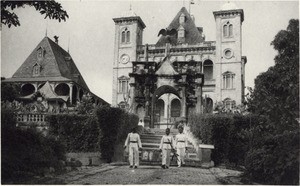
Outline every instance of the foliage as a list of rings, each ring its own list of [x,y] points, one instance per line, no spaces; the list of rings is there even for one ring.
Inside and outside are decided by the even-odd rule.
[[[66,114],[60,114],[56,115],[49,115],[46,119],[49,123],[49,134],[54,136],[58,138],[66,147],[67,152],[94,152],[99,151],[99,137],[101,134],[98,122],[96,117],[92,115],[88,115]]]
[[[57,170],[62,169],[60,162],[61,160],[65,160],[65,150],[63,146],[58,141],[51,137],[46,137],[39,133],[34,130],[24,130],[14,127],[10,127],[16,125],[14,115],[11,111],[2,111],[1,116],[1,169],[1,179],[2,183],[11,180],[19,179],[23,177],[27,177],[29,175],[39,175],[43,173],[43,169],[51,167],[55,168]]]
[[[138,118],[136,115],[130,114],[119,108],[101,107],[97,109],[96,113],[101,131],[102,135],[100,139],[101,143],[100,144],[101,154],[102,158],[106,160],[107,162],[111,162],[114,155],[115,149],[116,146],[120,143],[124,143],[125,140],[128,133],[130,132],[132,128],[137,126],[138,122]]]
[[[1,83],[1,101],[7,101],[11,102],[15,100],[16,98],[20,96],[20,86],[19,86],[15,84],[5,83]]]
[[[249,137],[245,131],[250,128],[252,122],[257,122],[257,116],[248,115],[230,114],[214,114],[216,115],[208,114],[200,115],[192,114],[189,118],[189,122],[191,129],[192,133],[204,143],[207,144],[212,144],[215,146],[215,150],[212,153],[212,159],[216,164],[225,163],[230,163],[242,165],[244,164],[244,158],[246,153],[249,148]]]
[[[38,10],[40,14],[45,15],[45,18],[54,19],[58,20],[59,22],[62,20],[66,21],[67,20],[65,19],[69,17],[66,11],[62,9],[62,8],[61,4],[53,0],[35,1],[31,0],[27,1],[12,1],[5,0],[1,1],[1,23],[8,26],[10,29],[11,25],[16,26],[20,26],[20,24],[18,16],[13,12],[12,11],[16,8],[24,7],[26,5],[32,7],[34,7],[37,12]]]
[[[255,87],[252,94],[250,95],[249,106],[249,111],[259,114],[268,116],[272,122],[270,123],[274,128],[275,133],[284,131],[285,130],[293,130],[298,129],[298,122],[294,119],[299,118],[299,45],[299,20],[290,20],[290,23],[287,29],[279,32],[272,43],[275,49],[278,50],[278,54],[275,58],[275,66],[271,67],[265,72],[259,75],[255,80]]]
[[[299,131],[286,131],[281,134],[275,135],[269,135],[264,137],[263,145],[256,146],[250,150],[247,154],[245,162],[246,172],[247,176],[251,179],[264,184],[289,184],[298,185],[299,183],[299,139]]]
[[[275,58],[275,65],[257,77],[255,81],[255,87],[249,96],[248,107],[251,112],[258,114],[262,117],[266,118],[265,122],[256,123],[250,130],[246,131],[253,140],[249,151],[245,159],[247,171],[246,172],[250,179],[259,181],[266,184],[299,184],[299,120],[299,92],[299,21],[292,19],[289,23],[287,30],[280,30],[271,43],[278,52],[278,54]]]

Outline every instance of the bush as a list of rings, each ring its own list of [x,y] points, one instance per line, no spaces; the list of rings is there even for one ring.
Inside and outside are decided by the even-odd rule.
[[[66,147],[67,152],[96,152],[100,150],[99,141],[100,143],[99,137],[101,134],[98,122],[96,117],[92,115],[87,115],[65,114],[59,114],[57,115],[51,115],[47,116],[47,120],[49,124],[49,134],[54,136],[60,140]]]
[[[124,143],[125,140],[127,135],[131,130],[132,128],[137,126],[138,122],[138,117],[135,115],[126,113],[125,111],[119,108],[101,107],[96,110],[96,112],[99,124],[102,134],[100,139],[101,143],[100,144],[101,154],[102,158],[106,160],[107,162],[111,162],[114,155],[115,149],[120,143]]]
[[[293,131],[286,131],[282,134],[276,135],[268,135],[261,139],[264,145],[255,147],[252,148],[247,154],[245,162],[246,166],[246,175],[252,180],[265,184],[289,184],[298,185],[299,183],[299,135],[299,131],[291,132]]]
[[[200,115],[193,114],[195,115],[190,115],[189,123],[191,127],[191,130],[196,137],[200,139],[203,143],[208,144],[214,144],[215,148],[212,153],[212,159],[215,163],[217,165],[221,163],[232,163],[235,165],[243,165],[244,163],[245,154],[249,149],[249,137],[245,131],[250,128],[252,122],[256,122],[257,116],[248,115],[248,116],[243,115],[227,114],[228,115],[222,114],[213,115],[211,114]]]
[[[14,122],[15,118],[7,119],[8,115],[10,117],[14,115],[6,111],[2,111],[1,120],[2,118],[1,143],[1,153],[2,171],[1,169],[2,182],[6,182],[10,180],[15,182],[15,179],[20,179],[29,175],[36,175],[43,174],[43,169],[52,167],[57,170],[61,168],[59,161],[65,160],[65,150],[63,146],[58,141],[51,137],[46,137],[32,129],[24,130],[10,126],[15,126],[15,123],[4,123],[9,121]],[[4,127],[9,126],[11,127]]]

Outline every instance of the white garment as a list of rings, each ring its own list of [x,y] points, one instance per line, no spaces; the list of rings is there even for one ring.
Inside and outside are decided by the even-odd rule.
[[[177,164],[178,162],[178,166],[181,166],[181,164],[185,164],[185,152],[187,145],[187,138],[185,134],[181,133],[180,133],[176,135],[175,140],[176,147],[177,149],[178,159]]]
[[[135,133],[129,133],[125,142],[125,146],[128,146],[129,150],[129,161],[131,166],[133,166],[133,163],[135,166],[139,166],[139,148],[143,147],[142,146],[139,134]],[[134,160],[134,164],[133,162]]]
[[[174,148],[174,141],[172,136],[168,135],[164,135],[161,140],[161,141],[159,149],[172,149],[173,146]]]
[[[143,126],[144,128],[144,122],[141,122],[141,120],[138,124],[138,126]]]
[[[173,146],[174,148],[174,141],[172,136],[168,135],[164,135],[161,140],[160,147],[158,148],[162,150],[162,165],[165,165],[169,167],[170,165],[170,153]]]
[[[181,133],[180,133],[176,135],[175,138],[175,142],[176,148],[183,148],[187,147],[187,138],[185,134]]]

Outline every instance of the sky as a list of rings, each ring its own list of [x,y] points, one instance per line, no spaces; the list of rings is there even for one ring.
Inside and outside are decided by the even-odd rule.
[[[39,43],[45,36],[47,29],[47,36],[53,40],[54,35],[59,36],[59,45],[69,51],[75,63],[82,75],[91,91],[98,96],[110,103],[112,102],[112,78],[113,58],[115,25],[112,19],[120,16],[131,8],[143,20],[146,25],[144,32],[143,44],[155,44],[158,40],[157,34],[159,30],[168,26],[183,5],[188,9],[188,0],[168,1],[139,1],[135,0],[127,1],[110,1],[67,0],[59,1],[70,17],[66,22],[59,22],[55,20],[46,19],[31,7],[27,7],[16,9],[15,12],[19,18],[21,26],[9,28],[3,24],[1,34],[1,77],[9,78],[21,65]],[[247,57],[245,81],[246,86],[254,87],[254,81],[256,76],[263,72],[267,71],[269,67],[274,65],[274,58],[277,53],[270,44],[278,32],[287,28],[290,19],[299,19],[299,1],[230,1],[235,3],[237,7],[244,10],[244,21],[242,25],[242,55]],[[206,41],[215,41],[216,37],[216,26],[213,14],[213,11],[218,11],[226,1],[214,1],[194,0],[195,4],[191,6],[191,13],[195,18],[195,24],[199,27],[203,27]]]

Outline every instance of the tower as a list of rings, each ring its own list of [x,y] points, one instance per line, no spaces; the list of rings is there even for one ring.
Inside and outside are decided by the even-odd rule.
[[[243,100],[244,95],[244,66],[246,62],[245,57],[242,57],[242,23],[244,20],[244,14],[242,9],[238,9],[235,4],[228,2],[222,6],[221,10],[213,12],[215,18],[216,24],[216,64],[215,68],[216,72],[216,89],[215,89],[217,101],[224,101],[228,104],[241,104]]]
[[[120,106],[125,108],[127,104],[129,91],[129,75],[132,71],[132,61],[136,61],[137,55],[136,51],[137,51],[139,45],[142,45],[143,30],[146,26],[140,17],[135,14],[131,9],[119,18],[114,18],[113,20],[115,23],[115,35],[114,50],[113,73],[113,87],[112,106]]]

